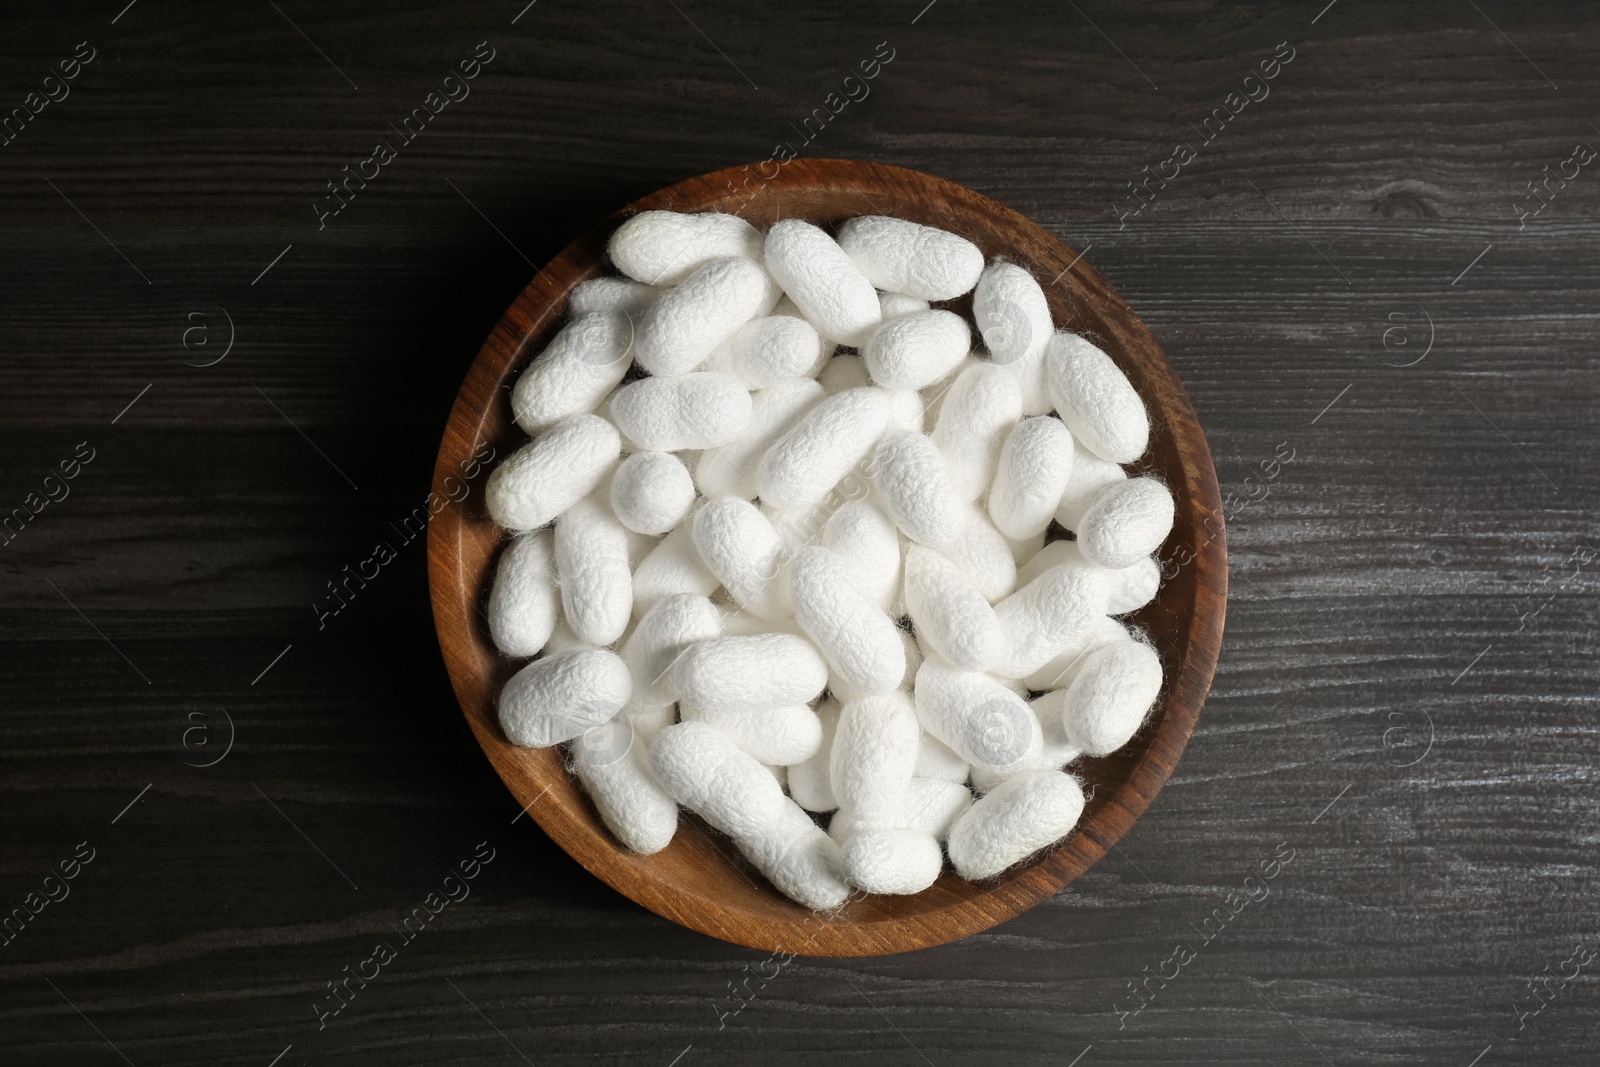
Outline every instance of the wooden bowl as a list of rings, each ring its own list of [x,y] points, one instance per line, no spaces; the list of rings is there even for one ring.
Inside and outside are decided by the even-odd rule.
[[[1225,614],[1226,560],[1218,485],[1208,448],[1185,390],[1151,334],[1113,288],[1071,249],[1027,218],[976,192],[920,172],[854,160],[794,160],[768,178],[756,167],[724,170],[680,182],[627,206],[577,239],[531,281],[493,329],[468,372],[446,426],[432,488],[445,507],[432,518],[429,533],[430,587],[442,652],[464,715],[499,776],[545,832],[592,873],[651,911],[695,930],[751,948],[812,956],[874,956],[930,947],[987,929],[1050,897],[1101,858],[1132,826],[1168,779],[1196,725],[1218,658]],[[1115,358],[1152,414],[1151,447],[1139,466],[1164,478],[1174,493],[1177,520],[1162,553],[1168,575],[1156,599],[1134,617],[1155,642],[1166,671],[1166,686],[1148,722],[1131,744],[1109,758],[1085,761],[1079,772],[1091,796],[1077,829],[1065,841],[985,883],[967,883],[948,871],[927,891],[908,897],[856,895],[837,913],[817,914],[781,896],[738,853],[731,842],[686,812],[670,847],[650,857],[631,854],[615,841],[555,750],[513,747],[499,728],[495,702],[501,686],[520,664],[496,653],[482,610],[505,533],[488,519],[482,501],[483,471],[457,504],[471,455],[486,441],[502,459],[527,440],[510,418],[509,390],[525,356],[540,350],[564,320],[567,296],[579,282],[610,272],[603,254],[608,237],[625,218],[648,209],[733,212],[763,228],[781,219],[802,218],[829,228],[853,216],[884,213],[951,230],[975,242],[984,253],[1022,264],[1044,285],[1055,323],[1089,337]]]

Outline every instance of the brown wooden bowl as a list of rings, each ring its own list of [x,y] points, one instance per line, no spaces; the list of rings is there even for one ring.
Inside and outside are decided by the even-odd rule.
[[[756,168],[732,168],[676,183],[622,209],[577,239],[531,281],[496,325],[470,368],[447,423],[434,475],[435,498],[447,505],[430,521],[430,587],[442,653],[465,716],[500,777],[546,833],[594,875],[659,915],[703,933],[752,948],[813,956],[873,956],[935,946],[992,927],[1047,899],[1101,858],[1132,826],[1167,780],[1194,730],[1217,663],[1224,625],[1227,570],[1218,483],[1205,439],[1184,388],[1151,334],[1113,288],[1072,250],[1029,219],[971,190],[920,172],[880,164],[839,160],[793,160],[768,179]],[[730,212],[761,226],[796,217],[828,227],[860,214],[888,214],[952,230],[977,244],[987,258],[1002,257],[1026,267],[1044,285],[1055,323],[1093,339],[1125,370],[1152,414],[1151,446],[1139,466],[1164,478],[1174,493],[1177,520],[1161,554],[1169,574],[1156,599],[1134,617],[1153,639],[1166,669],[1166,686],[1147,724],[1133,741],[1112,757],[1083,761],[1079,771],[1091,796],[1079,825],[1065,841],[985,883],[969,883],[948,872],[917,896],[854,896],[836,913],[815,913],[779,894],[716,832],[686,812],[671,845],[654,856],[633,855],[615,841],[555,749],[518,748],[507,742],[498,725],[495,698],[519,664],[497,654],[481,611],[505,533],[483,511],[482,474],[459,504],[464,466],[485,441],[503,459],[527,439],[510,418],[509,389],[525,355],[540,350],[563,322],[568,294],[580,282],[609,272],[604,252],[608,237],[624,219],[648,209]]]

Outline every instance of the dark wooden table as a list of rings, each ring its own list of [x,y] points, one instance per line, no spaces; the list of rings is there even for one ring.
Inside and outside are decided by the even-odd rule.
[[[1600,1031],[1600,938],[1590,886],[1597,860],[1596,308],[1600,306],[1600,160],[1600,74],[1596,9],[1577,3],[1166,5],[688,3],[332,4],[75,1],[8,9],[0,42],[10,143],[0,149],[0,509],[41,507],[1,533],[0,907],[25,909],[0,945],[0,1062],[7,1064],[1081,1064],[1576,1064],[1593,1062]],[[594,880],[523,819],[470,737],[442,671],[426,596],[423,547],[395,529],[423,502],[446,410],[484,334],[539,264],[606,211],[685,175],[772,156],[781,143],[804,155],[873,159],[927,170],[1004,200],[1085,251],[1149,322],[1193,392],[1230,504],[1233,604],[1216,688],[1179,772],[1117,852],[1049,903],[983,936],[906,957],[774,964],[658,920]],[[474,852],[493,856],[411,942],[396,928]],[[399,551],[336,615],[329,588],[382,540]],[[396,952],[338,1013],[329,983],[370,968],[376,942]],[[457,95],[409,143],[393,127],[445,88]],[[335,216],[327,182],[377,170]],[[828,120],[807,144],[796,128],[817,107]],[[871,81],[844,81],[876,56]]]

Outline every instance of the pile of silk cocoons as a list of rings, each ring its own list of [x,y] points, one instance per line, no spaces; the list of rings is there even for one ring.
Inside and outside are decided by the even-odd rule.
[[[1155,553],[1172,527],[1173,501],[1163,482],[1123,471],[1147,450],[1150,422],[1139,396],[1109,356],[1087,340],[1053,325],[1043,290],[1024,267],[994,260],[959,235],[893,217],[854,217],[833,233],[795,218],[761,231],[732,214],[646,211],[622,223],[608,246],[619,275],[586,280],[570,294],[568,323],[521,372],[510,397],[516,423],[533,438],[496,467],[485,487],[488,514],[514,535],[498,561],[486,616],[500,652],[528,662],[503,686],[497,709],[504,735],[516,746],[567,746],[565,759],[620,844],[643,855],[664,849],[677,831],[680,804],[723,833],[784,895],[813,909],[837,908],[851,893],[914,894],[932,885],[948,860],[962,879],[988,880],[1068,835],[1086,802],[1070,763],[1116,751],[1134,736],[1162,690],[1162,664],[1145,637],[1116,619],[1151,601],[1161,581]],[[940,306],[969,293],[980,344],[967,317]]]

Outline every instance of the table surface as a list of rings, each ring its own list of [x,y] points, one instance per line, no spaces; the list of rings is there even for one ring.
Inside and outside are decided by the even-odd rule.
[[[1589,888],[1597,839],[1595,310],[1600,299],[1597,14],[1592,5],[1177,4],[569,2],[378,5],[77,0],[8,11],[1,46],[11,142],[0,150],[0,515],[53,498],[1,543],[0,907],[39,910],[0,950],[0,1059],[9,1064],[815,1064],[1547,1064],[1590,1063],[1600,1030],[1599,940]],[[1006,202],[1080,249],[1145,318],[1189,386],[1228,498],[1233,600],[1215,688],[1179,771],[1116,852],[1048,903],[988,933],[910,956],[779,962],[675,927],[599,884],[524,820],[471,738],[442,670],[426,594],[423,547],[395,529],[423,502],[445,416],[466,366],[511,296],[571,237],[626,201],[694,173],[770,158],[781,143],[803,155],[880,160],[936,173]],[[396,930],[474,852],[493,857],[412,942]],[[413,141],[393,130],[473,54],[490,59]],[[328,589],[382,540],[398,552],[337,614]],[[328,190],[382,141],[396,154],[332,216]],[[330,984],[361,968],[381,941],[395,954],[335,1015]],[[874,79],[844,80],[876,56]]]

